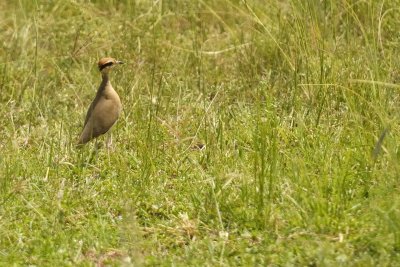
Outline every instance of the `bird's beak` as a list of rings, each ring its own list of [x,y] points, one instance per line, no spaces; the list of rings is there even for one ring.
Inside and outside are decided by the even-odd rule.
[[[119,64],[126,64],[122,61],[117,60],[116,63]]]

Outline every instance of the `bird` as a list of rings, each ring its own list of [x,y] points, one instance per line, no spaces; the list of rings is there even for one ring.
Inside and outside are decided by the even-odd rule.
[[[99,60],[98,65],[99,70],[102,76],[102,81],[98,89],[95,97],[88,109],[81,134],[78,141],[78,146],[84,145],[93,139],[105,133],[114,125],[118,118],[122,109],[121,101],[119,96],[112,86],[109,77],[110,71],[117,65],[125,63],[110,57],[106,57]]]

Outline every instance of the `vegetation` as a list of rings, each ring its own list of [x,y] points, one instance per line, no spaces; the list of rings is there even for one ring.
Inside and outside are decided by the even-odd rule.
[[[228,0],[104,1],[39,1],[22,0],[0,2],[0,119],[0,265],[71,266],[137,265],[186,266],[390,266],[400,262],[399,114],[400,88],[399,33],[400,25],[399,0],[375,1]],[[87,109],[101,80],[96,62],[106,55],[128,62],[112,72],[112,81],[122,100],[125,109],[113,130],[113,147],[96,149],[93,141],[82,149],[75,147]],[[103,144],[106,136],[97,141]]]

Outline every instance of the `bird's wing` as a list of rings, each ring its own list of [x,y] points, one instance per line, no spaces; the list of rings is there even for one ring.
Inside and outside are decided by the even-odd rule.
[[[90,105],[86,115],[84,123],[84,127],[85,127],[89,119],[90,118],[93,111],[97,102],[97,97],[92,101],[91,105]]]

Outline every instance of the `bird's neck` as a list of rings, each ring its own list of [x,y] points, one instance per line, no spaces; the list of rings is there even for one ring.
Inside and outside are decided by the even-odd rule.
[[[102,82],[104,83],[108,83],[109,81],[109,76],[107,72],[103,72],[102,75]]]
[[[110,85],[110,81],[109,78],[108,73],[102,73],[102,81],[101,85],[99,89],[104,89],[108,86],[106,85]]]

